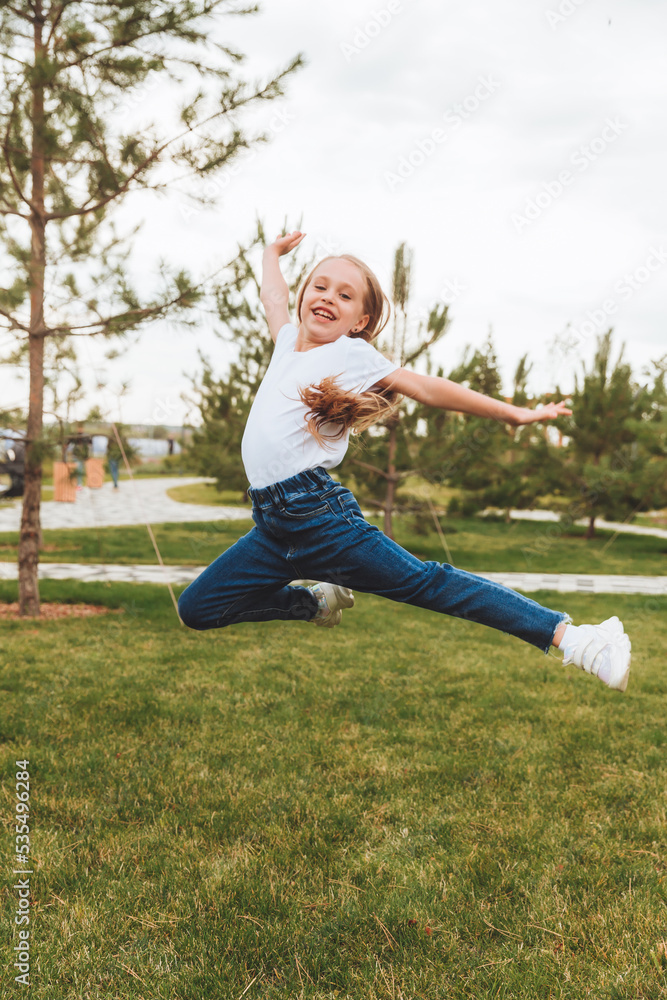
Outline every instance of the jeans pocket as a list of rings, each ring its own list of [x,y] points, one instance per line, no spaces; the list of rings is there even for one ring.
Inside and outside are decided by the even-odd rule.
[[[339,493],[343,493],[344,487],[337,484],[329,488],[324,492],[319,494],[320,499],[329,499],[335,497]]]
[[[337,503],[345,519],[349,523],[354,523],[360,520],[365,521],[357,500],[351,492],[347,492],[336,498]]]
[[[320,516],[327,513],[331,513],[331,508],[327,502],[323,503],[320,495],[311,493],[307,493],[293,496],[288,496],[283,502],[280,508],[280,514],[290,520],[300,522]]]

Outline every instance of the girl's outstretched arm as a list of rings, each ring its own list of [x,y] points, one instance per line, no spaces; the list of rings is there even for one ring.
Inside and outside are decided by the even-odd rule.
[[[260,295],[260,299],[264,308],[272,338],[275,342],[280,329],[291,320],[288,311],[289,295],[289,289],[280,269],[279,258],[294,249],[306,234],[296,231],[281,237],[279,235],[274,242],[265,248],[263,259],[262,280]]]
[[[492,418],[516,426],[572,414],[564,402],[550,403],[538,410],[533,410],[504,402],[467,388],[446,378],[421,375],[408,369],[400,368],[380,381],[380,385],[416,399],[428,406]]]

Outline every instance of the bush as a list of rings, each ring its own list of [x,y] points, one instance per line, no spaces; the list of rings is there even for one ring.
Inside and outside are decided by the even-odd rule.
[[[472,516],[480,510],[481,506],[478,498],[473,495],[468,494],[458,497],[453,497],[449,502],[447,509],[448,516],[468,517]]]
[[[408,519],[408,525],[414,533],[421,536],[425,536],[431,533],[434,528],[433,518],[430,512],[426,511],[416,511],[411,514]]]

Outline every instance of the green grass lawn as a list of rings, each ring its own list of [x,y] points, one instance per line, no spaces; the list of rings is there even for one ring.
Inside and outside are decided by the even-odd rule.
[[[577,615],[593,622],[618,612],[634,642],[633,674],[624,696],[510,636],[364,594],[334,632],[299,623],[250,624],[199,634],[179,626],[164,588],[44,582],[42,599],[94,601],[125,609],[122,615],[46,623],[3,623],[0,643],[5,844],[13,844],[14,760],[29,757],[31,794],[33,1000],[302,998],[366,1000],[653,998],[667,997],[667,968],[664,950],[667,887],[665,807],[665,599],[577,595]],[[19,995],[6,949],[2,996]],[[12,928],[17,896],[5,881],[5,928]],[[560,609],[564,596],[543,592],[538,601]],[[0,582],[0,602],[15,598],[15,585]]]
[[[187,485],[176,486],[167,490],[167,495],[172,499],[180,502],[210,506],[243,506],[243,490],[229,490],[219,491],[213,483],[197,483]]]
[[[652,515],[644,514],[635,516],[632,522],[634,524],[654,528],[658,528],[663,530],[667,529],[667,509],[662,511],[653,513]]]
[[[618,535],[610,545],[611,532],[600,532],[598,537],[590,541],[583,539],[584,528],[575,527],[564,533],[559,525],[517,521],[509,523],[472,518],[441,520],[454,565],[470,571],[499,571],[649,575],[667,575],[667,540],[648,536]],[[42,561],[61,562],[156,563],[156,556],[144,525],[116,528],[45,531]],[[157,525],[154,532],[165,563],[203,566],[209,563],[254,525],[249,516],[247,521],[234,521]],[[449,561],[435,530],[425,535],[416,534],[407,518],[395,518],[395,540],[421,558]],[[0,561],[14,561],[17,557],[18,533],[0,533]],[[381,519],[371,516],[368,520],[381,526]]]
[[[41,492],[41,502],[53,501],[54,488],[53,485],[42,485]],[[13,507],[18,506],[22,503],[21,498],[12,498],[4,499],[0,496],[0,510],[7,507]],[[10,486],[8,482],[7,484],[0,483],[0,494],[6,487]]]
[[[218,490],[214,483],[197,483],[173,487],[167,491],[168,496],[180,502],[218,506],[236,506],[243,504],[243,490]],[[416,476],[409,476],[397,488],[397,497],[404,500],[429,497],[436,506],[445,509],[449,500],[456,495],[460,495],[460,490],[427,482]],[[346,483],[356,494],[357,486],[353,479],[346,477]]]

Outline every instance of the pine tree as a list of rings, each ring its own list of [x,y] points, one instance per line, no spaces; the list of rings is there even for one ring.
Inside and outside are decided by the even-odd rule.
[[[429,438],[438,442],[437,446],[444,459],[433,463],[432,480],[460,489],[463,493],[450,501],[449,512],[468,515],[488,507],[496,507],[505,510],[505,520],[509,521],[511,508],[531,507],[539,495],[558,486],[559,465],[556,459],[559,449],[550,443],[544,429],[534,424],[513,427],[506,423],[463,413],[435,411],[429,414]],[[448,378],[491,397],[501,397],[502,381],[492,335],[490,331],[484,347],[473,352],[467,348],[460,363],[449,373]],[[528,396],[527,382],[531,369],[527,354],[521,357],[514,372],[512,397],[502,397],[517,406],[534,405],[538,401]]]
[[[351,435],[349,450],[340,466],[341,476],[353,470],[355,476],[363,481],[367,491],[364,502],[384,511],[384,534],[393,539],[393,514],[396,509],[396,488],[400,481],[420,470],[424,463],[423,449],[427,446],[426,439],[418,434],[418,428],[426,410],[423,405],[410,399],[403,399],[399,408],[361,435]],[[412,368],[447,331],[450,322],[447,304],[438,303],[432,307],[426,320],[419,323],[414,346],[411,350],[406,344],[409,321],[409,309],[412,279],[413,253],[402,242],[395,251],[392,285],[393,325],[391,349],[386,352],[395,363],[402,367]],[[381,334],[379,343],[374,341],[376,347],[383,353]],[[384,494],[377,486],[384,481]]]
[[[223,14],[252,14],[257,8],[239,8],[229,0],[179,0],[168,5],[154,0],[78,0],[29,0],[21,4],[0,3],[0,126],[3,146],[0,162],[0,237],[14,270],[9,286],[0,290],[0,320],[18,338],[30,371],[25,492],[19,548],[19,593],[21,614],[39,614],[38,566],[45,351],[50,340],[84,335],[123,336],[152,320],[167,317],[186,322],[203,294],[202,281],[161,264],[162,291],[148,300],[133,287],[128,262],[131,238],[116,233],[108,214],[138,190],[167,191],[183,180],[207,178],[263,137],[248,138],[237,125],[238,114],[247,107],[280,96],[284,78],[301,63],[300,56],[265,84],[249,85],[234,76],[233,68],[244,56],[211,37]],[[168,104],[168,83],[178,82],[184,96],[171,137],[150,122],[125,130],[123,117],[111,113],[148,79],[161,86],[162,105]],[[212,198],[195,192],[190,196],[207,205]]]
[[[480,507],[498,507],[505,511],[505,521],[509,523],[512,508],[523,509],[532,507],[540,496],[559,488],[559,447],[549,441],[548,428],[534,424],[514,427],[499,421],[489,435],[490,448],[488,456],[482,465],[485,483],[478,495]],[[513,393],[510,402],[515,406],[535,408],[537,403],[547,400],[530,398],[527,389],[527,382],[532,366],[528,361],[528,355],[524,354],[518,362],[513,379]]]
[[[494,485],[505,478],[506,453],[511,440],[506,427],[503,423],[468,414],[448,412],[442,416],[429,416],[429,438],[436,442],[440,460],[434,463],[432,479],[465,490],[463,500],[456,499],[450,503],[450,511],[468,513],[483,508],[496,499]],[[497,397],[501,389],[501,378],[491,332],[482,349],[466,350],[460,362],[447,377],[451,380],[488,396]],[[434,421],[440,424],[439,433],[435,431]]]
[[[645,510],[656,504],[664,493],[664,372],[656,376],[652,386],[649,379],[640,384],[634,378],[631,366],[623,360],[625,345],[621,346],[617,360],[612,362],[612,329],[598,338],[592,367],[583,370],[583,380],[575,379],[575,390],[572,395],[572,415],[558,422],[571,441],[564,451],[563,479],[573,500],[570,516],[589,518],[586,538],[594,537],[597,516],[624,520],[639,510]]]

